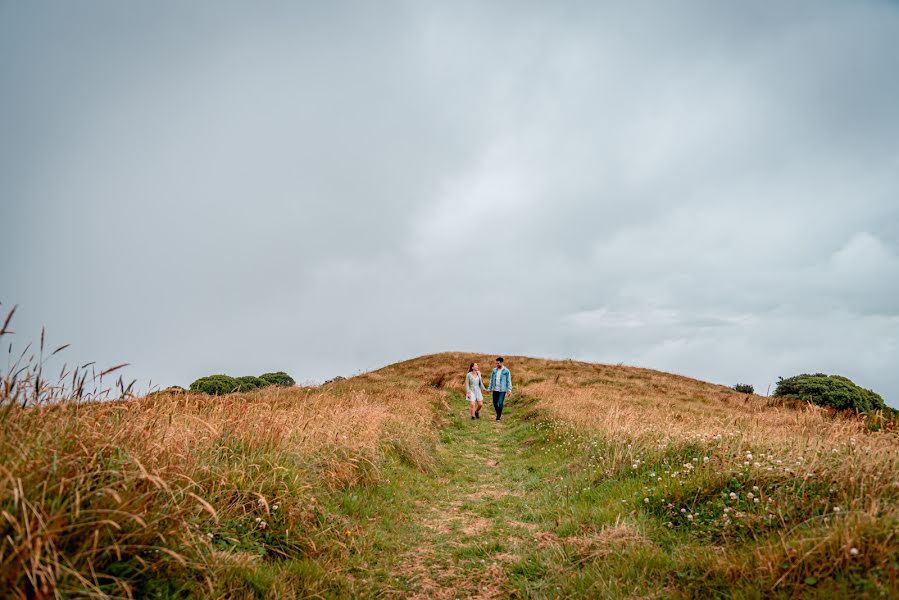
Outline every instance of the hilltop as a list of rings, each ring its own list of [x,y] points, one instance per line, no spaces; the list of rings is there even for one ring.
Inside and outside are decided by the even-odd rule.
[[[133,401],[51,406],[28,410],[6,407],[0,421],[2,464],[0,586],[25,596],[288,597],[697,597],[889,596],[899,594],[899,447],[895,431],[873,431],[864,418],[737,392],[725,387],[649,369],[507,356],[515,387],[501,423],[493,422],[488,398],[482,420],[469,420],[462,387],[469,362],[476,359],[488,374],[493,356],[448,352],[420,357],[319,387],[272,388],[218,397],[186,393],[159,394]]]

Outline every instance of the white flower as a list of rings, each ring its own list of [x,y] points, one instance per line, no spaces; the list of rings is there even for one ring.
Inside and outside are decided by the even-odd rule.
[[[687,517],[688,520],[693,521],[694,517],[692,514],[688,514]]]
[[[853,556],[858,556],[859,552],[857,548],[853,547],[850,550],[850,554]]]
[[[725,514],[730,512],[730,508],[729,507],[725,507],[723,510],[723,511]]]
[[[754,503],[759,503],[759,498],[755,498],[753,499]]]
[[[834,508],[833,506],[833,512],[838,513],[842,510],[841,509],[839,506],[835,506]]]
[[[736,493],[732,492],[729,495],[730,499],[733,500],[737,500],[738,497]]]
[[[647,497],[645,498],[644,499],[644,503],[649,503],[649,501],[650,501],[648,497]]]
[[[750,493],[747,493],[747,498],[752,499],[754,498],[754,494],[752,492],[748,492]]]
[[[274,504],[272,507],[273,512],[274,511],[277,511],[279,509],[279,505],[278,504]]]
[[[752,491],[759,491],[759,487],[755,485],[754,485],[752,489],[754,490]]]
[[[703,462],[706,463],[710,461],[708,460],[710,460],[708,456],[706,456],[703,458]]]
[[[682,513],[686,513],[686,509],[685,508],[681,508],[680,511]]]

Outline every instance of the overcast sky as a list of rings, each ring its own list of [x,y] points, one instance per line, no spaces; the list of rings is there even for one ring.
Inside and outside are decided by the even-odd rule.
[[[17,344],[36,339],[43,324],[52,343],[72,342],[68,359],[131,364],[128,377],[185,386],[200,375],[285,370],[302,382],[346,375],[426,353],[453,350],[566,358],[646,366],[725,384],[752,383],[762,394],[782,376],[808,372],[842,373],[899,404],[899,3],[886,1],[802,2],[160,2],[0,2],[0,302],[18,305]]]

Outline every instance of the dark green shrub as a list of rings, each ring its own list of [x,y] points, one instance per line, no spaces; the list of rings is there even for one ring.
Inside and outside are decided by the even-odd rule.
[[[204,393],[214,395],[224,395],[238,390],[240,386],[239,382],[235,378],[225,375],[219,374],[199,378],[190,385],[190,391]]]
[[[754,387],[750,384],[737,383],[733,387],[733,389],[738,392],[748,394],[754,394]]]
[[[803,374],[785,379],[780,377],[774,392],[774,396],[790,396],[819,405],[841,410],[856,410],[862,412],[869,412],[879,410],[889,410],[881,396],[872,391],[860,387],[846,377],[835,375],[820,374]]]
[[[280,370],[279,372],[267,373],[260,375],[259,379],[265,381],[267,385],[288,386],[294,386],[296,383],[294,379],[286,373]]]
[[[239,386],[238,391],[243,392],[251,391],[256,389],[265,387],[269,384],[264,380],[255,376],[243,376],[235,378]]]

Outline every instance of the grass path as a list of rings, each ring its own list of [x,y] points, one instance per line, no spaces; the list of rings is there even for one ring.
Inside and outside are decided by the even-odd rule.
[[[633,532],[616,525],[616,520],[590,500],[571,494],[572,458],[549,444],[528,411],[528,401],[516,397],[507,402],[502,422],[495,422],[492,406],[486,404],[479,420],[470,420],[465,399],[455,394],[451,396],[452,416],[441,434],[436,472],[412,477],[409,473],[398,481],[391,509],[399,513],[375,523],[376,544],[357,556],[358,576],[350,594],[386,598],[475,598],[627,595],[638,590],[605,589],[595,573],[584,577],[582,565],[607,556],[614,547],[632,548]],[[602,529],[605,537],[595,535]]]
[[[528,470],[515,434],[522,426],[513,424],[515,410],[508,411],[504,421],[495,421],[492,407],[485,407],[479,420],[468,419],[466,403],[456,399],[453,405],[461,415],[443,434],[439,454],[443,472],[438,487],[433,496],[419,499],[413,511],[415,528],[419,536],[412,548],[401,557],[395,573],[413,597],[428,598],[470,597],[489,598],[507,596],[509,566],[520,558],[521,549],[533,541],[537,525],[522,520],[521,500],[525,497],[529,483],[536,483],[533,469]]]

